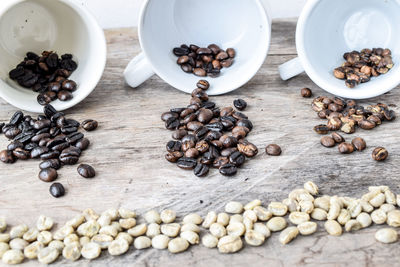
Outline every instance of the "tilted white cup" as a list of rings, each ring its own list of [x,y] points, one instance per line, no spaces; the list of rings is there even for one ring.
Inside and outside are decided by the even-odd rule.
[[[38,104],[36,99],[38,94],[29,89],[23,88],[9,78],[9,71],[22,61],[27,52],[31,51],[39,54],[45,50],[55,51],[60,55],[68,52],[73,55],[78,64],[77,70],[69,78],[77,82],[78,88],[73,94],[74,98],[64,102],[57,100],[51,103],[57,110],[64,110],[77,104],[90,94],[101,78],[106,62],[106,42],[103,32],[92,15],[80,4],[73,0],[1,0],[0,11],[0,96],[9,103],[23,110],[37,113],[42,112],[43,107]]]
[[[177,58],[172,52],[173,48],[185,44],[194,44],[205,47],[214,42],[224,49],[232,47],[236,50],[236,56],[232,66],[221,71],[221,75],[216,78],[204,77],[212,84],[207,94],[214,95],[222,94],[236,89],[248,82],[257,72],[264,62],[269,49],[271,33],[271,24],[270,17],[266,9],[266,3],[263,4],[260,0],[195,0],[146,0],[141,10],[139,19],[138,30],[139,40],[143,51],[130,62],[124,73],[126,81],[131,87],[137,87],[149,78],[155,73],[161,78],[172,86],[182,91],[190,93],[200,78],[194,75],[183,72],[177,62]]]
[[[400,0],[394,0],[308,0],[299,18],[296,33],[296,44],[298,57],[280,66],[279,70],[282,79],[287,80],[305,71],[310,78],[321,88],[335,95],[352,99],[363,99],[377,96],[386,93],[400,84]],[[342,55],[346,52],[355,50],[359,51],[364,48],[373,48],[375,47],[388,48],[392,50],[394,66],[387,74],[371,78],[370,82],[361,84],[352,89],[346,87],[344,81],[333,77],[333,70],[344,62]]]

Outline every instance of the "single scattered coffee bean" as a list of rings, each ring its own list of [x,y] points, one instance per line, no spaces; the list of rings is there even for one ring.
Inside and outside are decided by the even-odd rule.
[[[339,152],[343,154],[350,154],[354,152],[354,147],[353,145],[349,143],[343,142],[344,143],[340,143],[338,147]]]
[[[279,146],[275,144],[271,144],[266,146],[265,150],[268,155],[274,156],[278,156],[280,155],[282,151],[280,147],[281,146]]]
[[[328,136],[325,136],[321,138],[320,142],[323,146],[328,147],[334,147],[335,145],[335,141],[332,137]]]
[[[50,194],[54,197],[57,198],[64,196],[65,192],[65,190],[64,186],[60,183],[53,183],[50,187],[49,192],[50,190]]]
[[[352,140],[352,143],[356,150],[361,151],[365,149],[366,148],[366,144],[365,140],[359,137],[357,137]]]
[[[98,125],[98,122],[94,120],[90,119],[83,121],[82,124],[82,128],[86,130],[87,131],[92,131],[96,129],[97,129]]]
[[[39,179],[45,182],[52,182],[57,179],[58,175],[56,170],[52,168],[48,168],[41,170],[39,173]]]
[[[307,88],[302,88],[301,91],[301,96],[305,98],[310,98],[312,96],[312,92],[311,89]]]
[[[245,101],[242,99],[236,99],[236,101],[235,99],[233,103],[235,107],[236,109],[237,107],[237,109],[242,111],[242,110],[246,109],[247,105],[246,101]]]
[[[96,174],[96,173],[93,167],[87,164],[80,164],[77,168],[78,173],[83,177],[86,178],[93,178]]]
[[[384,148],[382,147],[378,147],[374,149],[372,153],[372,158],[377,161],[383,161],[387,159],[389,154],[388,155],[388,151]]]

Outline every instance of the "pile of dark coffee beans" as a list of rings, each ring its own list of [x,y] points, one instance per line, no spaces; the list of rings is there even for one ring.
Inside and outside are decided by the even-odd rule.
[[[371,49],[364,49],[360,51],[362,52],[354,51],[344,54],[343,58],[347,61],[342,64],[342,66],[335,69],[333,73],[336,78],[344,80],[347,87],[352,88],[356,87],[358,84],[363,83],[370,81],[371,77],[376,77],[382,74],[386,74],[389,70],[393,68],[394,64],[392,60],[391,51],[390,49],[376,48]]]
[[[212,44],[207,47],[200,47],[196,45],[186,45],[184,44],[179,47],[173,48],[173,54],[178,57],[177,64],[180,65],[182,70],[187,73],[192,73],[198,76],[203,77],[207,76],[212,77],[218,77],[222,68],[228,68],[233,64],[236,53],[233,48],[228,48],[226,51],[222,49],[216,44]]]
[[[340,131],[349,134],[354,133],[358,127],[365,130],[370,130],[378,126],[385,121],[393,121],[396,117],[395,111],[390,109],[388,105],[381,103],[374,105],[370,105],[366,107],[359,105],[353,100],[347,100],[337,97],[332,98],[324,97],[316,97],[312,103],[312,109],[318,113],[319,118],[323,119],[327,119],[327,123],[318,125],[314,127],[314,131],[319,134],[326,135],[331,131],[335,131],[331,135],[322,137],[320,141],[322,146],[329,147],[333,147],[337,144],[339,144],[338,148],[340,153],[345,154],[349,154],[355,151],[361,151],[366,148],[366,144],[365,140],[359,137],[354,138],[351,143],[347,143],[343,137],[338,133],[336,131]],[[385,160],[388,154],[385,148],[377,148],[372,155],[372,159],[379,161]]]
[[[93,120],[86,120],[81,124],[75,120],[66,118],[64,113],[56,111],[53,106],[49,104],[44,107],[44,114],[39,116],[35,119],[28,115],[24,115],[20,110],[15,113],[7,124],[1,123],[0,130],[6,137],[12,141],[7,147],[7,149],[0,152],[0,161],[7,163],[13,163],[17,160],[40,159],[43,161],[39,164],[40,171],[38,176],[41,181],[48,182],[53,182],[58,178],[57,170],[66,165],[73,165],[77,163],[82,152],[88,148],[90,141],[79,130],[80,126],[87,131],[91,131],[97,128],[98,123]],[[95,176],[95,171],[91,166],[84,164],[78,165],[78,172],[82,177],[91,178]],[[55,198],[63,195],[65,190],[61,184],[57,183],[50,186],[50,192]]]
[[[9,72],[9,77],[17,82],[20,86],[31,89],[35,92],[39,93],[37,100],[40,105],[45,105],[57,99],[61,101],[67,101],[73,98],[73,92],[77,89],[77,85],[75,81],[68,79],[72,73],[78,66],[71,54],[65,54],[59,57],[57,53],[50,51],[44,51],[40,56],[32,52],[28,52],[24,60],[16,66],[17,67]]]
[[[229,107],[218,108],[214,102],[209,101],[206,91],[209,87],[209,83],[205,80],[201,80],[197,83],[197,87],[192,93],[192,97],[188,106],[177,108],[173,108],[161,115],[161,119],[165,122],[165,127],[170,130],[174,130],[172,137],[174,140],[169,141],[166,146],[168,153],[164,156],[169,162],[176,163],[178,167],[187,170],[194,170],[194,174],[199,177],[207,176],[210,167],[217,168],[222,175],[229,176],[236,175],[237,169],[245,162],[246,157],[250,158],[255,156],[258,152],[257,146],[247,141],[245,138],[252,129],[253,125],[246,115]],[[242,110],[248,105],[243,99],[234,100],[234,105]]]

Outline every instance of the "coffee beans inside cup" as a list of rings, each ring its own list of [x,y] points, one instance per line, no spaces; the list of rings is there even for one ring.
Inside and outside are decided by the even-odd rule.
[[[370,81],[371,77],[376,77],[380,75],[385,74],[391,69],[393,68],[394,64],[392,60],[391,49],[375,48],[372,49],[364,49],[359,52],[355,51],[349,52],[344,54],[343,57],[346,61],[340,67],[336,68],[333,72],[334,76],[339,79],[344,80],[347,87],[352,88],[356,87],[359,83],[365,83]]]
[[[186,170],[193,170],[196,176],[202,177],[207,175],[210,167],[217,168],[222,175],[229,176],[236,174],[238,168],[244,164],[246,158],[254,157],[258,152],[257,147],[244,138],[252,131],[253,127],[252,123],[245,114],[235,110],[231,107],[225,107],[221,108],[217,107],[215,103],[210,101],[206,91],[209,87],[209,83],[205,80],[202,80],[197,83],[198,88],[193,91],[191,100],[189,105],[185,107],[173,108],[161,115],[161,119],[165,122],[165,127],[170,130],[173,130],[172,137],[174,140],[169,141],[166,146],[167,153],[165,157],[169,162],[176,163],[179,168]],[[247,107],[247,103],[243,99],[234,100],[234,104],[238,109],[243,110]]]
[[[71,54],[65,54],[59,57],[57,53],[50,51],[44,51],[40,56],[32,52],[28,52],[22,62],[17,65],[17,67],[9,72],[9,77],[17,82],[20,86],[31,89],[35,92],[39,93],[37,100],[40,105],[45,105],[57,99],[61,101],[67,101],[73,98],[73,93],[77,88],[77,84],[75,81],[68,79],[78,66]]]
[[[40,115],[35,119],[28,115],[24,115],[21,111],[17,111],[11,118],[7,124],[0,124],[2,133],[12,141],[7,147],[7,149],[0,152],[0,161],[7,163],[13,163],[17,160],[39,159],[43,160],[39,165],[40,170],[38,178],[45,182],[53,182],[58,178],[57,170],[66,165],[73,165],[77,163],[82,152],[88,148],[90,141],[79,131],[80,123],[73,119],[68,119],[64,113],[56,111],[53,106],[49,104],[44,107],[44,114]],[[78,168],[78,173],[85,178],[91,178],[95,176],[95,170],[90,166],[82,163]],[[57,183],[51,186],[50,192],[55,198],[64,195],[64,189],[61,184]],[[87,120],[81,125],[86,131],[94,130],[98,125],[97,121],[91,120]]]
[[[212,44],[207,47],[201,47],[192,44],[188,46],[188,45],[183,44],[179,47],[175,47],[172,51],[174,55],[178,57],[177,64],[180,65],[182,70],[187,73],[192,73],[197,76],[203,77],[207,76],[212,77],[218,77],[220,74],[222,68],[226,68],[230,67],[233,63],[236,55],[236,51],[232,48],[228,48],[226,51],[222,49],[216,44]]]

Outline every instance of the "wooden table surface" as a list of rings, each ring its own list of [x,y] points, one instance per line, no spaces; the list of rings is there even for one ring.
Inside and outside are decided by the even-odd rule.
[[[150,209],[173,208],[181,216],[193,211],[205,215],[209,210],[222,211],[224,204],[231,200],[246,202],[258,198],[266,205],[271,201],[284,199],[291,190],[302,186],[305,181],[311,180],[318,184],[323,194],[360,197],[370,185],[390,185],[395,192],[400,193],[399,184],[400,161],[399,120],[389,123],[385,123],[372,131],[359,130],[347,139],[359,136],[366,140],[368,147],[365,151],[346,155],[338,154],[337,148],[327,149],[318,144],[320,137],[312,131],[313,126],[322,122],[310,108],[311,99],[305,99],[299,96],[300,87],[311,87],[315,95],[326,95],[304,74],[285,82],[278,76],[278,66],[296,55],[294,36],[296,20],[274,20],[271,47],[268,58],[256,76],[246,85],[236,91],[223,96],[211,97],[219,106],[231,105],[233,100],[240,97],[246,100],[249,106],[245,112],[255,125],[248,139],[257,145],[260,153],[253,159],[248,161],[235,177],[229,178],[221,176],[215,169],[205,178],[197,178],[189,171],[181,170],[164,160],[165,146],[172,132],[166,130],[160,119],[161,113],[172,107],[178,107],[189,101],[189,96],[171,87],[155,76],[138,88],[132,89],[125,84],[122,73],[129,60],[140,52],[136,29],[123,29],[107,30],[108,52],[107,66],[101,81],[92,94],[81,103],[68,111],[69,117],[81,120],[88,118],[99,120],[99,130],[87,134],[92,142],[90,149],[86,151],[80,161],[91,164],[96,168],[97,177],[90,181],[79,177],[74,166],[64,167],[59,172],[59,181],[65,185],[67,192],[64,198],[54,199],[48,192],[49,185],[38,180],[38,162],[34,160],[24,162],[20,161],[13,165],[1,165],[0,216],[5,216],[10,224],[24,223],[33,226],[38,216],[42,214],[50,216],[61,224],[89,206],[99,212],[109,208],[122,206],[133,209],[141,213]],[[322,266],[389,266],[398,264],[400,244],[386,245],[377,243],[374,238],[377,226],[336,237],[328,236],[319,223],[319,231],[312,236],[299,238],[285,247],[278,242],[278,234],[273,234],[262,247],[246,247],[239,253],[231,255],[220,255],[217,250],[196,246],[179,255],[153,249],[138,251],[132,248],[125,256],[111,258],[105,251],[100,259],[91,262],[84,260],[73,263],[59,259],[56,264],[68,266],[242,266]],[[371,152],[374,146],[385,146],[391,155],[385,163],[379,163],[371,160]],[[398,88],[385,95],[362,103],[384,102],[390,104],[399,104],[400,92]],[[270,157],[265,154],[264,149],[268,143],[277,143],[284,149],[281,157]],[[17,109],[0,100],[0,121],[7,121]],[[0,139],[0,147],[6,147],[7,141],[3,135]],[[36,265],[37,261],[25,261],[25,265]]]

